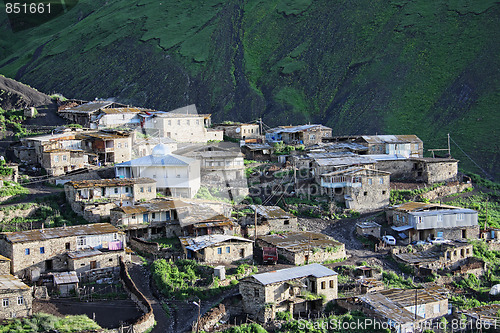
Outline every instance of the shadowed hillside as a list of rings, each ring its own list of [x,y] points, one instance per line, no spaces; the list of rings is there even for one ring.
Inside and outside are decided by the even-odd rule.
[[[201,112],[213,114],[215,120],[231,119],[243,121],[262,117],[267,125],[320,122],[332,127],[335,135],[367,133],[416,134],[426,142],[426,148],[445,148],[447,133],[490,174],[498,175],[500,83],[500,4],[496,1],[457,0],[453,1],[417,1],[239,0],[177,0],[116,0],[100,1],[80,0],[66,13],[40,26],[14,33],[10,30],[6,17],[0,15],[0,73],[31,85],[47,93],[61,93],[68,97],[87,99],[114,97],[119,101],[146,107],[168,110],[195,102]],[[475,172],[479,170],[453,145],[452,154],[461,160],[463,166]]]

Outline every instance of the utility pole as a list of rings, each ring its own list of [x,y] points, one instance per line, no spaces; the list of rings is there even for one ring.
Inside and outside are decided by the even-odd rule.
[[[254,212],[254,245],[256,241],[257,231],[257,205],[255,205]]]
[[[451,154],[450,139],[450,135],[448,132],[447,136],[448,142],[448,157],[451,158]]]
[[[201,312],[201,299],[199,299],[198,304],[198,311],[197,326],[197,333],[199,333],[200,316]]]
[[[259,129],[260,133],[258,134],[263,135],[262,120],[262,118],[259,118]]]

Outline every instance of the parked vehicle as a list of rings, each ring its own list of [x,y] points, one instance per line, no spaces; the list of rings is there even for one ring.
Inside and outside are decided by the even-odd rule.
[[[436,237],[435,239],[431,239],[430,241],[432,244],[436,244],[447,243],[451,241],[446,239],[445,239],[442,237]]]
[[[415,245],[422,245],[429,244],[425,241],[420,240],[418,241],[414,241],[410,244]]]
[[[278,255],[277,248],[273,247],[263,247],[263,263],[266,264],[276,264],[278,260]]]
[[[386,235],[382,237],[382,240],[385,244],[390,245],[396,245],[396,239],[392,236],[390,235]]]

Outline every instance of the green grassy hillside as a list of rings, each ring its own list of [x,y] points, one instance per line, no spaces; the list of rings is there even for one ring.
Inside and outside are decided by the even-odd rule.
[[[215,119],[249,120],[261,116],[268,125],[310,122],[321,122],[334,128],[334,134],[414,133],[424,139],[427,148],[446,147],[446,132],[490,174],[498,176],[500,81],[500,2],[490,0],[417,1],[249,0],[110,0],[106,1],[66,0],[72,10],[38,27],[14,33],[10,31],[5,14],[0,14],[0,73],[24,82],[46,93],[59,92],[74,98],[114,97],[123,102],[166,110],[196,102],[201,112],[212,113]],[[461,160],[464,167],[475,172],[480,172],[456,147],[452,147],[453,155]]]

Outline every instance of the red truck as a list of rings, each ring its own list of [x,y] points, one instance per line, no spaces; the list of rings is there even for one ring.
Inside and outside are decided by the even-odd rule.
[[[277,248],[273,247],[264,247],[262,248],[263,252],[263,263],[266,264],[276,264],[278,261],[278,255]]]

